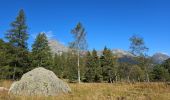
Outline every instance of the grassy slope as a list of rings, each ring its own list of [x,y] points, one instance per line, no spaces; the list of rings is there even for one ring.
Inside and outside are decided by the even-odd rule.
[[[0,100],[170,100],[170,86],[166,85],[162,83],[138,83],[134,84],[118,83],[114,84],[100,83],[83,83],[81,84],[69,84],[72,90],[72,93],[70,94],[61,95],[54,97],[33,97],[19,96],[15,96],[9,95],[6,93],[0,94]],[[10,81],[0,81],[0,88],[1,86],[9,88],[12,82]]]

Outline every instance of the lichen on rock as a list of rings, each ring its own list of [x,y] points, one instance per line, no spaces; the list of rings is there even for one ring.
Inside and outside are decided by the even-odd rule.
[[[36,95],[53,96],[55,96],[62,93],[67,93],[71,92],[71,90],[69,86],[64,82],[57,77],[53,72],[41,67],[37,68],[36,68],[29,72],[28,72],[22,76],[21,80],[13,83],[10,88],[9,90],[9,94],[20,95],[34,96]]]

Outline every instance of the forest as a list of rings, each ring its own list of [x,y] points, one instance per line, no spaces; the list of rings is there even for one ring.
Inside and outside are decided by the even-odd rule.
[[[122,59],[116,55],[112,53],[111,48],[104,47],[100,55],[99,55],[97,50],[93,49],[94,50],[88,50],[88,44],[86,38],[86,31],[82,23],[79,22],[70,32],[73,36],[74,40],[68,43],[70,48],[68,52],[63,52],[60,54],[54,54],[52,53],[48,44],[48,39],[45,33],[39,33],[36,37],[33,44],[32,43],[32,48],[28,48],[28,44],[27,41],[29,37],[28,27],[26,23],[26,18],[25,13],[23,9],[21,9],[13,22],[9,23],[11,27],[5,33],[0,33],[5,35],[4,39],[0,39],[0,79],[9,80],[19,80],[23,74],[37,67],[43,67],[47,69],[52,70],[59,78],[67,80],[70,82],[83,82],[94,83],[92,82],[100,83],[104,82],[108,83],[121,82],[164,82],[170,81],[170,58],[159,64],[154,63],[148,54],[149,47],[147,47],[145,43],[144,38],[138,35],[134,35],[131,37],[129,37],[129,51],[134,57],[125,57]]]

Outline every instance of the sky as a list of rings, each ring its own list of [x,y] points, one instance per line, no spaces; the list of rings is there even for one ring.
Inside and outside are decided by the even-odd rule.
[[[10,23],[15,20],[16,16],[17,16],[20,9],[24,9],[26,16],[26,22],[28,26],[29,37],[28,44],[30,49],[33,42],[34,42],[36,35],[40,32],[45,32],[49,39],[55,39],[59,41],[63,44],[66,45],[74,39],[70,32],[75,27],[78,22],[82,23],[86,30],[87,34],[88,49],[90,50],[94,49],[98,50],[102,50],[106,46],[111,49],[118,49],[129,50],[130,43],[129,38],[134,34],[138,34],[144,38],[145,44],[149,49],[148,55],[151,55],[157,52],[165,53],[170,55],[170,0],[0,0],[0,38],[4,39],[4,35],[6,31],[10,29]]]

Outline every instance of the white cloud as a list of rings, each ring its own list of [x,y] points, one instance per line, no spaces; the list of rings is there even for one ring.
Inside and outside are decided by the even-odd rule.
[[[34,40],[36,37],[39,33],[45,33],[48,39],[51,39],[55,37],[55,33],[54,35],[53,31],[49,30],[51,31],[44,31],[31,34],[31,36]]]
[[[51,39],[55,37],[55,33],[54,35],[53,31],[48,31],[43,33],[47,34],[46,35],[48,39]]]
[[[60,41],[61,44],[66,45],[66,43],[62,41]]]
[[[165,55],[170,55],[168,53],[164,52],[159,52]]]

